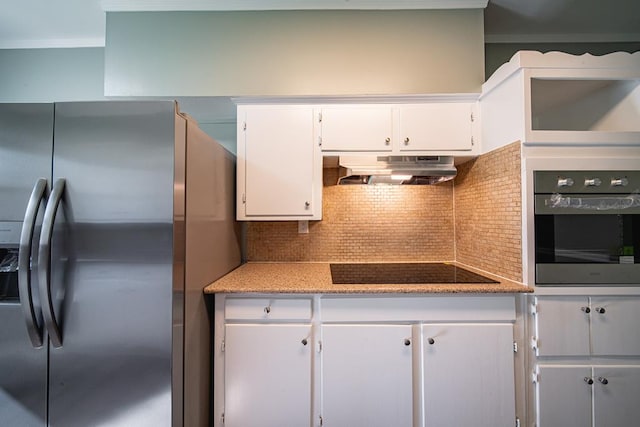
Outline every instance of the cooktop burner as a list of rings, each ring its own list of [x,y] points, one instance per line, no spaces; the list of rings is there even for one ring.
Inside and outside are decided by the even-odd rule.
[[[442,283],[497,283],[499,282],[454,265],[442,263],[351,263],[347,264],[330,264],[332,279],[333,284],[419,284]]]

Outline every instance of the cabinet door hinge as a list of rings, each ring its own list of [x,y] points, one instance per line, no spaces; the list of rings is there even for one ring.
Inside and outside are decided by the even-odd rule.
[[[530,312],[532,315],[536,315],[538,312],[538,305],[534,303],[532,303]]]
[[[224,425],[225,423],[225,415],[226,414],[222,413],[220,419],[221,425],[225,426]]]
[[[225,352],[225,340],[222,340],[221,345],[221,352]]]
[[[318,138],[318,144],[321,148],[322,144],[322,138],[320,135]]]
[[[318,122],[321,123],[322,121],[322,113],[320,113],[322,112],[318,113]]]
[[[244,192],[242,195],[242,203],[246,203],[246,195]]]
[[[475,137],[471,136],[471,144],[473,147],[474,143],[474,138]]]
[[[318,342],[317,348],[317,352],[320,353],[322,350],[322,342],[320,339]]]
[[[531,377],[532,383],[537,384],[535,383],[539,383],[540,378],[538,373],[534,371],[533,373],[532,371]]]
[[[320,414],[319,419],[319,426],[322,427],[323,425],[323,418]]]
[[[533,350],[537,350],[539,346],[539,343],[537,337],[531,337],[531,342],[530,340],[531,346],[531,347]]]
[[[518,352],[518,344],[515,340],[513,343],[513,352],[516,353]]]
[[[515,427],[521,427],[520,419],[517,416],[515,422]]]
[[[472,113],[471,112],[470,117],[471,122],[474,122],[474,113]]]
[[[243,130],[246,131],[247,127],[246,121],[244,122],[243,123]]]

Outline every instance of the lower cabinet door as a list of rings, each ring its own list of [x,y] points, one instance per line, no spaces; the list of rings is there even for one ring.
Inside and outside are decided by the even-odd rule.
[[[593,368],[594,406],[595,427],[626,427],[639,425],[640,421],[640,366],[597,366]]]
[[[322,325],[322,417],[324,426],[341,427],[411,427],[413,423],[413,381],[411,325],[339,325]]]
[[[312,352],[311,325],[305,324],[229,324],[225,326],[224,408],[225,418],[224,427],[260,427],[311,426],[311,356]]]
[[[515,423],[515,401],[513,335],[513,326],[509,324],[425,324],[422,329],[423,353],[424,411],[424,425],[430,427],[472,426],[477,427],[512,427]]]
[[[566,366],[550,365],[538,367],[539,375],[537,385],[537,403],[536,410],[538,427],[592,427],[592,401],[593,383],[591,366]],[[601,427],[609,427],[611,424],[605,424]]]

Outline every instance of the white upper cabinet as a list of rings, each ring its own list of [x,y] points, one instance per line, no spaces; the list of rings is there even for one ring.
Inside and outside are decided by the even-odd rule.
[[[374,102],[318,106],[319,138],[324,155],[360,152],[372,152],[393,155],[430,155],[434,154],[453,155],[458,154],[473,155],[477,151],[480,131],[475,113],[477,95],[441,95],[415,102],[411,97],[412,102],[382,103]]]
[[[619,52],[597,57],[588,54],[577,56],[556,52],[543,53],[532,51],[523,51],[515,54],[510,61],[498,69],[484,84],[480,101],[483,123],[482,130],[483,150],[488,151],[515,141],[520,141],[527,145],[640,145],[640,53]]]
[[[322,160],[319,146],[314,141],[314,112],[312,107],[297,105],[247,105],[238,107],[237,220],[304,220],[321,219],[322,171]]]
[[[320,112],[322,151],[391,151],[393,140],[393,110],[390,106],[380,105],[343,105],[323,107]]]
[[[472,124],[475,119],[473,115],[473,103],[450,102],[452,103],[445,103],[410,104],[399,107],[398,123],[399,133],[399,150],[404,152],[436,150],[440,151],[461,150],[472,150],[474,141]]]

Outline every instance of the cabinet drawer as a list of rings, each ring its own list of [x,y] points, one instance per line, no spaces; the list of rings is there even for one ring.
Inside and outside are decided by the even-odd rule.
[[[225,305],[225,319],[230,320],[307,320],[311,318],[312,310],[311,299],[259,298],[227,298]]]

